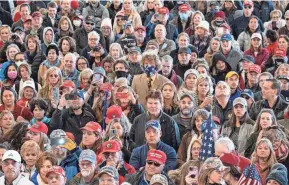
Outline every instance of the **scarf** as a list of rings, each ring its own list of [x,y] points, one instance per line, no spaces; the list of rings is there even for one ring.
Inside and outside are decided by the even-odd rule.
[[[205,48],[206,48],[206,47],[208,43],[209,36],[207,35],[205,36],[203,36],[205,37],[201,39],[199,36],[196,36],[194,40],[193,45],[197,47],[199,52]]]
[[[54,64],[51,64],[47,61],[49,60],[45,60],[43,63],[43,65],[47,67],[48,69],[55,66],[55,67],[59,67],[60,66],[60,62],[58,58],[57,58]]]
[[[50,124],[51,118],[49,118],[45,116],[41,121],[42,122],[46,124],[48,126]],[[29,122],[33,125],[38,121],[34,118],[31,118],[33,119]]]
[[[289,151],[288,146],[282,141],[281,145],[280,146],[276,151],[275,149],[275,156],[278,162],[283,162],[287,159]]]

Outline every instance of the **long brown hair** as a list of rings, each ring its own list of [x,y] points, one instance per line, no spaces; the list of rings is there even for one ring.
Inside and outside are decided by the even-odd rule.
[[[197,160],[191,160],[189,161],[188,161],[181,166],[180,171],[180,185],[186,185],[185,177],[186,177],[190,169],[190,167],[197,167],[199,171],[200,172],[200,171],[201,166],[202,162]],[[199,172],[199,176],[200,174]]]

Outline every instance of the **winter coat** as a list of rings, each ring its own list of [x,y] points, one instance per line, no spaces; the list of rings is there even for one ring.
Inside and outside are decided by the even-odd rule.
[[[191,64],[189,63],[188,65],[184,66],[179,64],[179,62],[176,62],[178,63],[173,66],[173,70],[175,71],[178,76],[179,76],[183,79],[184,79],[184,75],[187,70],[190,69],[191,69]]]
[[[68,185],[79,185],[81,184],[81,180],[82,176],[81,173],[79,173],[75,175],[68,183]],[[90,181],[92,182],[86,183],[84,184],[88,185],[99,185],[99,180],[98,175],[96,172],[92,180]]]
[[[49,16],[48,17],[48,13],[46,16],[44,16],[43,20],[43,24],[42,24],[44,28],[47,27],[52,27],[54,31],[57,31],[60,18],[62,17],[58,14],[55,15],[55,20],[53,25],[52,26],[52,22]]]
[[[44,85],[45,77],[46,72],[49,68],[54,66],[59,68],[61,70],[63,69],[63,65],[62,65],[61,61],[59,61],[58,57],[55,63],[55,65],[48,64],[50,63],[46,60],[42,62],[39,68],[38,73],[38,83],[42,84],[43,85]]]
[[[15,120],[18,120],[16,119],[20,116],[24,118],[25,120],[30,121],[33,117],[33,115],[27,107],[23,107],[17,104],[15,104],[13,112],[12,110],[11,112],[13,115]],[[5,107],[5,106],[3,103],[0,107],[0,112],[3,112],[1,111],[6,110]]]
[[[130,123],[133,123],[134,118],[141,114],[145,112],[141,104],[137,102],[135,103],[137,104],[131,104],[130,106],[130,110],[127,115],[128,120],[129,118]]]
[[[147,154],[149,150],[149,146],[146,144],[143,145],[138,147],[133,150],[129,163],[130,164],[137,170],[138,170],[146,165],[146,162]],[[164,169],[165,172],[167,172],[170,170],[174,170],[176,167],[176,151],[170,146],[161,141],[157,144],[156,148],[157,150],[161,150],[162,151],[166,154],[167,158],[166,163]]]
[[[249,22],[249,18],[251,17],[246,17],[243,15],[239,17],[235,19],[235,20],[232,26],[232,34],[236,40],[238,37],[241,33],[241,32],[245,31],[246,27],[247,28]],[[262,21],[259,18],[258,23],[260,27],[261,31],[264,31],[264,29]]]
[[[255,15],[260,18],[263,23],[264,23],[270,20],[270,12],[274,10],[274,6],[272,2],[273,1],[261,1],[260,3],[256,1],[253,1],[254,5],[253,15]]]
[[[183,32],[188,28],[190,27],[190,22],[192,15],[192,13],[188,18],[187,22],[184,23],[184,26],[181,21],[180,16],[175,17],[174,19],[169,22],[170,24],[178,26],[177,27],[178,33],[182,33]]]
[[[278,30],[286,25],[286,21],[284,19],[280,19],[282,20],[276,22],[276,27],[273,28],[273,22],[272,20],[264,23],[265,31],[266,33],[266,30],[270,30],[268,29],[273,30],[278,31]]]
[[[249,31],[249,27],[247,27],[245,31],[241,32],[239,36],[238,37],[237,41],[238,41],[241,51],[244,51],[250,49],[251,45],[251,37],[253,33],[252,33]],[[263,36],[262,37],[264,41],[265,36],[261,31],[259,27],[258,27],[256,31],[254,33],[259,33]]]
[[[176,49],[176,45],[174,41],[169,39],[164,39],[163,43],[159,44],[159,53],[158,53],[160,57],[162,57],[166,55],[169,55],[171,52],[172,51]],[[157,40],[155,39],[152,40],[157,42]]]
[[[91,5],[90,4],[84,8],[83,7],[82,14],[82,15],[84,18],[88,16],[92,16],[95,17],[96,21],[97,27],[100,28],[101,22],[103,19],[108,18],[109,18],[109,13],[107,9],[108,8],[106,8],[100,3],[98,3],[97,7],[94,7]]]
[[[220,120],[220,124],[222,125],[231,118],[232,114],[233,106],[232,107],[232,102],[228,101],[228,102],[225,108],[221,108],[223,107],[217,102],[219,101],[215,101],[212,112],[213,116],[215,116],[219,118]]]
[[[64,170],[66,175],[67,181],[67,182],[75,176],[80,171],[78,163],[80,154],[82,150],[78,147],[77,147],[70,151],[69,152],[67,156],[64,160],[62,160],[59,166],[61,166]]]
[[[17,178],[13,181],[13,185],[34,185],[33,182],[32,182],[20,174],[19,174]],[[5,175],[1,177],[0,178],[0,183],[1,185],[5,185],[6,184],[5,181]]]
[[[249,49],[245,51],[244,50],[244,55],[249,55],[253,56],[255,60],[255,64],[259,65],[264,71],[264,66],[266,61],[269,59],[269,55],[270,56],[268,51],[266,51],[268,50],[264,48],[260,49],[260,50],[257,55],[255,55],[254,50],[251,48]]]
[[[198,37],[194,35],[190,38],[190,43],[196,47],[197,47],[198,51],[199,57],[200,58],[204,57],[205,53],[206,53],[208,48],[210,45],[211,38],[210,35],[205,36],[202,40]]]
[[[176,41],[178,36],[178,31],[176,25],[174,25],[167,23],[165,27],[166,27],[166,33],[167,31],[166,38],[170,40]],[[157,24],[155,23],[153,23],[149,22],[146,26],[146,39],[148,40],[155,39],[154,32],[154,30]]]
[[[32,72],[31,77],[35,82],[38,82],[38,71],[41,63],[45,60],[46,60],[46,58],[45,54],[41,51],[40,51],[36,53],[30,54],[27,50],[26,52],[25,50],[24,55],[27,60],[27,63],[30,64]]]
[[[228,63],[230,64],[231,68],[233,71],[237,71],[238,66],[239,62],[243,57],[241,53],[238,51],[232,48],[226,57]],[[220,51],[222,53],[223,53],[221,49]]]
[[[167,78],[175,85],[177,90],[178,90],[181,85],[183,84],[183,80],[180,76],[176,74],[176,72],[172,69],[170,74]],[[158,73],[162,75],[162,71],[161,71]]]
[[[251,156],[254,151],[258,136],[259,136],[259,132],[253,132],[249,137],[247,140],[245,149],[244,156],[247,158],[251,158]]]
[[[74,69],[74,71],[67,75],[66,76],[64,70],[65,69],[61,70],[63,78],[63,81],[68,80],[69,80],[73,81],[76,87],[79,87],[80,86],[79,77],[80,72],[78,70]]]
[[[283,99],[279,96],[278,96],[277,100],[273,107],[269,107],[269,105],[268,101],[263,99],[263,100],[258,101],[254,103],[253,104],[251,108],[249,114],[250,112],[250,118],[254,120],[256,120],[258,115],[263,108],[269,108],[273,110],[277,120],[285,119],[284,118],[284,112],[288,106],[288,103]]]
[[[81,128],[85,126],[88,122],[92,121],[96,121],[94,116],[90,112],[85,109],[82,109],[82,116],[80,117],[75,115],[73,111],[70,109],[64,109],[62,110],[56,109],[53,114],[51,120],[50,126],[54,129],[61,129],[65,131],[66,132],[71,132],[75,137],[75,141],[78,145],[81,141],[82,137],[82,133],[80,129]]]
[[[1,6],[0,11],[0,22],[2,22],[2,25],[9,25],[11,27],[13,23],[13,22],[12,18],[11,13],[10,14],[7,10],[6,12]]]
[[[176,122],[169,116],[163,112],[161,112],[159,118],[156,120],[159,120],[161,127],[162,132],[161,141],[162,141],[172,147],[176,150],[178,149],[178,146],[180,142],[180,136],[178,127]],[[145,123],[151,119],[147,113],[144,113],[136,117],[131,128],[129,136],[136,144],[138,146],[145,144],[145,138],[144,140],[145,134]]]
[[[278,34],[281,35],[287,35],[289,38],[289,31],[287,26],[286,25],[284,26],[278,30]]]
[[[220,52],[216,52],[213,56],[212,60],[212,64],[209,70],[212,77],[214,78],[216,84],[217,83],[220,81],[225,81],[225,77],[228,72],[232,70],[232,68],[230,64],[223,54]],[[218,70],[216,66],[218,61],[220,60],[226,63],[226,69],[225,69],[222,71]]]
[[[129,61],[129,74],[131,75],[131,79],[133,79],[135,75],[139,75],[143,73],[143,69],[142,69],[140,64],[139,62],[135,63],[133,63]]]
[[[93,48],[91,48],[88,44],[87,46],[83,48],[80,54],[80,55],[84,57],[89,61],[89,65],[92,66],[94,62],[95,57],[91,57],[90,54],[91,50],[93,50]],[[107,55],[108,54],[105,48],[100,44],[98,44],[97,47],[101,48],[105,51],[104,52],[101,56],[100,54],[100,58],[101,60],[105,58]]]
[[[112,25],[113,25],[116,14],[118,12],[122,9],[122,3],[120,4],[118,9],[115,9],[113,3],[107,8],[107,9],[109,13],[109,16],[111,20]]]

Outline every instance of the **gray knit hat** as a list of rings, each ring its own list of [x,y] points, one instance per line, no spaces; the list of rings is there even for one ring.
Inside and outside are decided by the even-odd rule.
[[[271,171],[266,179],[266,184],[270,179],[271,181],[271,179],[276,181],[280,183],[280,185],[288,185],[287,169],[284,165],[280,163],[277,163],[273,165]]]

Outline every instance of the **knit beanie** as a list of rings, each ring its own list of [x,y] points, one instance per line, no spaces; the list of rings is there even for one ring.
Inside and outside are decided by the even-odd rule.
[[[277,163],[273,165],[271,171],[266,179],[266,183],[271,179],[276,181],[280,183],[280,185],[288,185],[287,169],[284,165],[280,163]]]
[[[54,49],[56,53],[57,56],[59,56],[59,50],[57,45],[53,43],[49,45],[48,46],[46,52],[46,56],[48,56],[48,54],[49,50]]]
[[[112,30],[112,26],[111,19],[109,18],[104,18],[101,23],[101,27],[106,26],[110,27]]]
[[[199,57],[199,53],[197,48],[195,46],[191,45],[187,46],[190,48],[192,53],[196,53],[197,55],[197,57]]]

